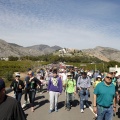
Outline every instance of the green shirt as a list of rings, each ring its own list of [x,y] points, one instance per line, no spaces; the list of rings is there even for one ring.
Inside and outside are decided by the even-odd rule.
[[[77,82],[73,79],[69,79],[65,80],[65,83],[64,83],[66,86],[66,92],[68,93],[72,93],[76,91],[75,89],[76,83]]]
[[[113,100],[115,96],[115,85],[112,83],[108,86],[104,84],[106,83],[102,82],[98,84],[94,90],[94,95],[95,93],[97,97],[97,101],[96,101],[98,105],[102,106],[107,107],[111,106],[113,104]]]

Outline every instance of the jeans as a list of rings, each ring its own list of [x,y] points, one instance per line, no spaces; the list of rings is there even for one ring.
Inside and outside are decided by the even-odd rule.
[[[30,90],[29,93],[29,97],[31,105],[31,107],[34,107],[34,103],[36,92],[36,90]]]
[[[74,99],[74,93],[66,93],[66,105],[69,110],[71,106],[70,102],[71,103],[72,103]]]
[[[112,120],[113,114],[113,107],[112,104],[109,108],[105,108],[101,106],[97,105],[97,120]]]
[[[21,103],[22,92],[15,92],[15,97],[18,102]]]
[[[88,102],[88,97],[89,93],[87,89],[81,89],[79,93],[80,99],[80,109],[84,109],[84,105],[86,105],[87,100]]]
[[[29,93],[29,91],[26,87],[25,89],[24,95],[24,99],[26,102],[28,97],[27,96]]]

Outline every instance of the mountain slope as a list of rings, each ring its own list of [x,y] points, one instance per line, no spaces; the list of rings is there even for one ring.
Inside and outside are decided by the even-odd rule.
[[[30,49],[23,47],[20,46],[15,44],[8,43],[5,41],[0,39],[0,57],[17,56],[15,57],[26,56],[36,56],[44,54],[43,53],[39,51]]]
[[[104,61],[108,62],[112,60],[120,62],[120,51],[112,48],[106,47],[102,47],[98,46],[98,47],[91,49],[87,49],[81,50],[84,52],[88,55],[97,57],[98,58]]]

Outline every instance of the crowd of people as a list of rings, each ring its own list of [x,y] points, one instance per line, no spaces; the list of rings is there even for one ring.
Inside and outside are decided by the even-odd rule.
[[[68,68],[70,69],[62,68],[48,68],[44,69],[37,69],[34,73],[30,68],[28,71],[24,81],[20,79],[20,74],[19,72],[15,73],[15,77],[10,86],[12,90],[13,88],[14,94],[14,98],[11,97],[6,95],[5,90],[5,84],[4,80],[0,79],[0,113],[5,109],[6,113],[2,115],[0,114],[0,116],[1,120],[7,120],[7,118],[10,120],[25,120],[26,118],[25,114],[24,113],[24,109],[28,103],[29,105],[30,103],[31,111],[32,112],[34,112],[34,104],[36,92],[40,92],[40,94],[43,94],[43,86],[47,87],[47,92],[49,92],[49,101],[50,105],[48,110],[49,114],[53,112],[53,111],[58,112],[58,102],[59,96],[63,93],[65,97],[65,108],[68,112],[74,104],[75,95],[78,94],[80,106],[80,109],[81,113],[84,113],[85,108],[88,107],[88,100],[90,96],[90,89],[91,85],[93,86],[94,90],[93,106],[93,110],[97,115],[97,120],[112,120],[113,115],[116,111],[116,107],[117,103],[120,107],[120,75],[116,76],[116,71],[107,73],[105,74],[97,70],[93,72],[93,71],[75,68]],[[21,105],[21,100],[23,94],[24,96],[24,101],[25,101],[23,105]],[[91,81],[93,78],[94,82],[92,83]],[[15,112],[17,112],[17,117],[15,113]],[[8,113],[9,109],[11,112]],[[22,95],[23,91],[24,89],[24,95],[23,93]],[[10,102],[12,104],[9,104],[9,100]],[[10,110],[11,108],[14,110]]]

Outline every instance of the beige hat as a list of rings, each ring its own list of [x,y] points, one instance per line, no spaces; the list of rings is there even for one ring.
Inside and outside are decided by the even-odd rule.
[[[20,78],[20,73],[18,71],[16,74],[15,72],[15,76],[19,76]]]
[[[71,76],[72,75],[69,71],[67,74],[67,76]]]

